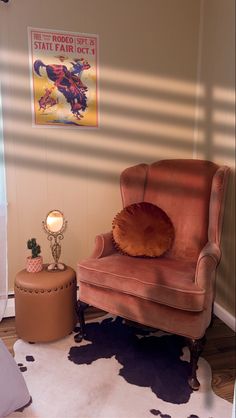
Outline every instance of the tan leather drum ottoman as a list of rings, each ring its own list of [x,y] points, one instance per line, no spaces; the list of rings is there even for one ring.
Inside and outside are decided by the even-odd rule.
[[[30,273],[25,270],[20,271],[16,276],[15,281],[15,302],[16,330],[19,337],[29,342],[47,342],[59,339],[69,334],[74,328],[76,321],[76,314],[75,310],[76,302],[76,273],[72,268],[68,267],[63,271],[47,272],[45,264],[43,270],[37,273]]]

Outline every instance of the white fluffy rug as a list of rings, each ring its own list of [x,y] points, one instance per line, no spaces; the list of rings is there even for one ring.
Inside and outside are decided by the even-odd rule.
[[[87,324],[87,339],[80,344],[76,344],[72,335],[54,343],[40,344],[30,344],[21,340],[17,341],[14,347],[16,360],[22,372],[33,400],[32,404],[21,412],[15,412],[9,417],[52,418],[151,418],[155,416],[159,418],[231,418],[232,412],[232,405],[214,394],[211,388],[211,371],[209,365],[204,359],[200,358],[199,362],[198,375],[201,385],[200,391],[194,392],[190,390],[187,383],[189,353],[181,337],[160,333],[142,333],[127,325],[120,319],[103,318],[100,322],[96,320]]]

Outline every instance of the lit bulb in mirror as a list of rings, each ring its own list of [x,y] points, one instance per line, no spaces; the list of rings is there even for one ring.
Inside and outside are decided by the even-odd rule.
[[[63,215],[60,211],[56,210],[54,210],[48,213],[46,220],[46,224],[49,231],[54,233],[58,233],[61,231],[63,224],[64,219]]]

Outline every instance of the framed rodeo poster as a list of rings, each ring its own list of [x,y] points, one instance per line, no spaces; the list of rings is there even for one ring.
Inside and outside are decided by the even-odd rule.
[[[98,35],[33,28],[28,28],[29,58],[31,78],[32,114],[34,126],[40,126],[55,127],[59,126],[74,127],[98,127]]]

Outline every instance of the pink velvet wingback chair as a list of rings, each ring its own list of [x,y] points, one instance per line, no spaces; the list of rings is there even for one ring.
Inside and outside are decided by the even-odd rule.
[[[189,385],[195,390],[199,388],[196,372],[198,359],[203,347],[205,332],[211,321],[215,284],[216,269],[221,256],[220,243],[227,180],[230,168],[223,166],[219,166],[209,161],[185,159],[161,160],[150,165],[140,164],[126,169],[121,175],[121,191],[123,207],[143,201],[152,203],[163,209],[171,219],[175,229],[175,238],[171,249],[161,257],[155,258],[132,257],[120,254],[113,245],[111,232],[96,236],[94,252],[91,257],[78,263],[77,276],[79,287],[78,314],[80,322],[80,332],[75,339],[80,342],[86,331],[83,312],[86,306],[91,305],[136,322],[172,333],[187,337],[191,355],[191,373],[189,377]]]

